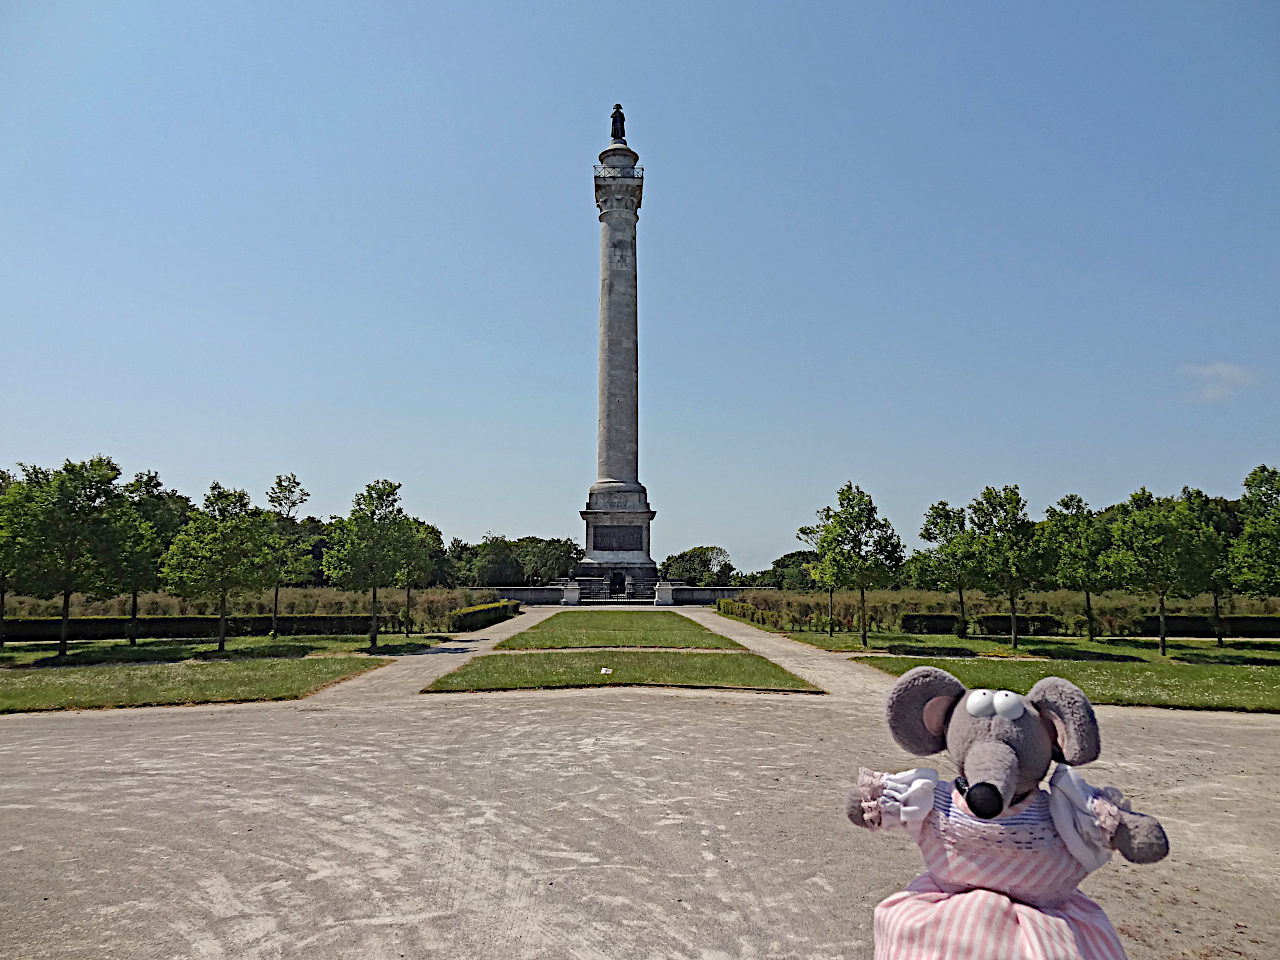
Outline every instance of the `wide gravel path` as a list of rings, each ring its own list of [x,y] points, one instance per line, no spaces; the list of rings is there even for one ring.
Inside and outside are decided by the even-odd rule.
[[[919,871],[919,855],[909,840],[855,830],[841,816],[843,797],[860,764],[891,771],[919,764],[891,744],[879,712],[890,678],[866,667],[695,608],[680,611],[825,688],[827,696],[635,689],[420,696],[422,686],[503,638],[560,610],[535,607],[517,619],[291,703],[0,716],[0,957],[27,960],[352,958],[728,960],[732,958],[870,959],[870,910]],[[1115,783],[1166,824],[1175,852],[1150,868],[1113,862],[1084,883],[1124,935],[1132,960],[1280,957],[1280,844],[1274,826],[1280,782],[1280,717],[1100,707],[1105,758],[1087,769],[1091,781]]]

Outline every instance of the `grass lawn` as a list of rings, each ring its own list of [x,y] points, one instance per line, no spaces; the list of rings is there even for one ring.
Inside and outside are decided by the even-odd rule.
[[[1280,670],[1276,666],[1244,665],[1211,665],[1176,662],[1062,660],[1047,661],[976,658],[963,660],[905,657],[854,658],[865,664],[898,676],[914,666],[933,665],[950,672],[967,686],[1026,691],[1042,676],[1052,675],[1064,677],[1081,687],[1093,703],[1247,711],[1280,712]]]
[[[163,639],[141,640],[133,647],[125,640],[71,641],[67,658],[57,659],[57,642],[31,642],[7,643],[0,653],[0,669],[18,667],[63,667],[129,663],[270,658],[292,658],[316,655],[348,654],[368,650],[368,635],[308,635],[280,637],[274,640],[266,636],[228,637],[224,654],[218,652],[216,639]],[[438,635],[416,635],[406,640],[402,634],[382,634],[377,652],[394,656],[424,651],[446,638]]]
[[[766,659],[753,654],[734,652],[593,651],[585,652],[556,652],[517,654],[495,654],[477,658],[431,684],[423,692],[467,691],[619,685],[647,685],[766,689],[788,691],[822,692],[817,688]],[[610,668],[613,673],[603,674],[602,668]]]
[[[614,647],[653,647],[670,648],[743,649],[740,644],[712,632],[703,626],[673,612],[665,611],[567,611],[554,615],[531,628],[498,644],[498,649],[540,649]]]
[[[286,659],[247,659],[200,662],[124,664],[53,669],[0,669],[0,713],[24,711],[293,699],[303,697],[323,687],[390,662],[382,658],[349,656],[297,657]]]

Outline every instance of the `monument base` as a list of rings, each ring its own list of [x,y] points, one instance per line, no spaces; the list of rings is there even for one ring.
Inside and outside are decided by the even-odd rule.
[[[607,480],[592,485],[585,509],[580,512],[586,524],[585,556],[577,571],[577,580],[592,582],[583,586],[583,599],[623,598],[651,599],[658,576],[657,566],[650,556],[650,524],[656,513],[649,505],[645,488],[641,484]]]

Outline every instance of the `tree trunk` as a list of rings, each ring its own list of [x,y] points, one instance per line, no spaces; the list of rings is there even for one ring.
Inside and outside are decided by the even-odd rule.
[[[1214,610],[1213,627],[1215,634],[1217,646],[1223,646],[1223,638],[1224,632],[1222,626],[1220,611],[1220,600],[1218,592],[1216,590],[1213,594]],[[2,611],[0,611],[0,617],[2,617]]]
[[[1089,591],[1085,589],[1084,593],[1087,625],[1088,638],[1090,642],[1095,641],[1096,637],[1095,621],[1091,603],[1091,595]]]
[[[4,649],[6,629],[6,623],[5,619],[6,613],[7,578],[0,576],[0,650]]]
[[[271,632],[274,638],[277,634],[278,607],[279,605],[279,582],[274,586]]]
[[[1163,657],[1167,655],[1166,640],[1166,619],[1165,598],[1163,594],[1159,596],[1159,643],[1160,655]]]
[[[403,617],[404,625],[404,634],[407,639],[410,635],[411,617],[410,613],[411,599],[411,587],[406,584],[406,597]]]
[[[131,613],[128,637],[129,645],[132,646],[136,645],[137,631],[138,591],[139,590],[135,589],[131,592]]]
[[[61,618],[59,640],[58,657],[66,657],[68,653],[69,610],[71,591],[65,589],[63,593]]]
[[[218,644],[218,652],[225,652],[226,628],[226,607],[227,595],[224,590],[220,595],[219,602],[219,621]]]
[[[1010,614],[1011,646],[1017,650],[1018,641],[1016,595],[1010,593],[1009,597],[1010,605]]]
[[[865,588],[860,585],[860,605],[861,637],[862,647],[868,647],[867,630],[867,623],[865,599]]]
[[[830,587],[829,592],[828,627],[829,637],[833,637],[834,633],[834,622],[833,605],[834,587]]]
[[[967,636],[967,619],[965,607],[964,592],[962,583],[958,583],[957,586],[959,597],[959,603],[961,630],[961,636]]]
[[[372,590],[371,615],[369,641],[370,649],[376,649],[377,645],[379,609],[378,605],[377,588],[376,584]]]

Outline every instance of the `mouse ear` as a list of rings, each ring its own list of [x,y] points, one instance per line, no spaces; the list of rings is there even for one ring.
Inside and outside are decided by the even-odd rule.
[[[917,755],[927,755],[939,752],[945,747],[945,735],[951,710],[965,692],[964,684],[948,673],[935,667],[921,666],[909,670],[896,681],[886,699],[886,715],[891,735],[904,750]]]
[[[1055,760],[1074,766],[1091,762],[1100,755],[1100,734],[1093,708],[1083,691],[1071,682],[1058,677],[1044,677],[1036,683],[1028,694],[1027,699],[1038,712],[1054,743],[1053,754]]]

